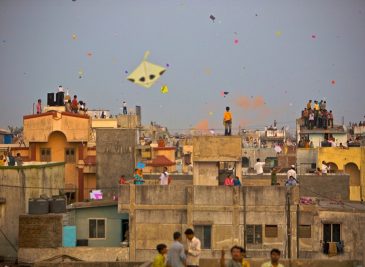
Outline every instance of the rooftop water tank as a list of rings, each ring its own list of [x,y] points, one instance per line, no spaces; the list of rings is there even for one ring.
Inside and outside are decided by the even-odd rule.
[[[29,205],[29,214],[47,214],[49,211],[49,204],[48,200],[40,198],[35,198],[37,199],[29,199],[28,203]]]
[[[50,208],[50,213],[66,213],[66,199],[64,197],[58,196],[57,197],[53,197],[53,198],[49,200]]]

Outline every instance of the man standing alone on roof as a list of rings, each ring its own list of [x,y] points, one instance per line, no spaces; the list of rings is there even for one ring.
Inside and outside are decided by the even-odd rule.
[[[230,107],[226,107],[226,111],[224,112],[224,116],[223,120],[225,128],[225,136],[229,136],[231,135],[232,121],[232,115],[230,111]]]
[[[168,179],[169,181],[169,173],[167,171],[167,167],[165,167],[164,166],[163,171],[160,176],[160,185],[167,185],[169,184]]]

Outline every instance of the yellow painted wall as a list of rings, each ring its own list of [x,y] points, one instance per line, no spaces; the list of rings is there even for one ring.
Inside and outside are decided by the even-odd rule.
[[[335,163],[337,165],[339,170],[344,170],[344,166],[348,163],[355,163],[360,169],[361,161],[361,148],[359,147],[355,147],[347,149],[343,149],[335,147],[323,147],[319,148],[317,165],[320,166],[322,162],[322,161],[331,162]]]
[[[36,161],[41,161],[41,157],[40,148],[51,148],[51,162],[65,162],[65,148],[74,148],[75,152],[75,163],[65,163],[65,184],[71,184],[77,187],[78,183],[78,171],[77,167],[78,157],[78,148],[79,144],[78,142],[74,143],[67,142],[65,135],[61,132],[57,131],[50,134],[48,142],[42,143],[36,143]]]
[[[91,127],[91,121],[88,116],[72,115],[68,115],[64,113],[54,112],[46,115],[26,117],[23,122],[24,130],[24,138],[25,142],[47,142],[50,134],[55,131],[59,131],[63,132],[66,136],[69,142],[75,142],[80,141],[87,142],[89,138],[89,135]]]
[[[358,201],[365,197],[364,185],[365,187],[365,168],[363,167],[365,163],[365,148],[361,147],[354,147],[347,149],[343,149],[335,147],[323,147],[318,149],[318,160],[317,165],[321,166],[322,161],[331,162],[336,164],[339,171],[345,172],[346,165],[350,163],[354,163],[358,168],[360,172],[360,184],[359,186],[354,177],[351,177],[354,173],[352,172],[350,173],[350,200],[354,200]]]
[[[93,118],[92,121],[92,128],[117,128],[117,119],[97,119]]]

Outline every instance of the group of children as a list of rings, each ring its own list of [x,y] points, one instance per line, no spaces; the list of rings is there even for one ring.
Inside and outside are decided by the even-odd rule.
[[[128,181],[125,177],[125,175],[121,175],[119,179],[119,183],[120,185],[132,183],[138,185],[144,184],[145,182],[144,178],[143,177],[143,170],[141,169],[136,168],[134,172],[133,179],[129,180]]]
[[[332,110],[328,111],[327,110],[327,105],[326,101],[322,100],[318,102],[317,100],[314,101],[313,108],[312,105],[312,100],[309,100],[306,107],[302,112],[302,119],[304,120],[304,124],[303,126],[308,128],[309,129],[313,129],[314,127],[319,128],[327,129],[327,127],[332,127],[333,129],[333,115]]]
[[[12,152],[11,151],[7,151],[9,152],[6,152],[2,155],[0,155],[0,166],[22,166],[23,164],[23,160],[20,153],[17,153],[16,157],[12,156]]]

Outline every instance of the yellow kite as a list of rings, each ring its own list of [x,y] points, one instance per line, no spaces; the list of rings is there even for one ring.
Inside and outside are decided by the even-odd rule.
[[[161,88],[161,93],[163,94],[167,94],[169,91],[168,87],[166,86],[168,85],[163,85]]]
[[[146,88],[150,88],[157,80],[166,70],[166,69],[158,65],[153,64],[147,61],[147,57],[149,56],[149,51],[146,51],[143,60],[139,66],[127,77],[128,80],[138,85],[142,86]]]

